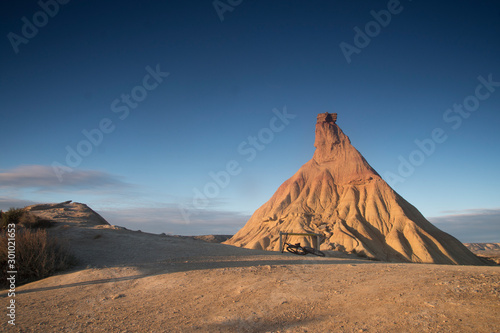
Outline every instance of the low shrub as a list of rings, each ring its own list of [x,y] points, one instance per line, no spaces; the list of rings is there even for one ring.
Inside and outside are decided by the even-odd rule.
[[[25,210],[21,208],[11,208],[6,212],[2,212],[1,217],[1,222],[0,226],[3,230],[4,229],[6,228],[8,224],[16,224],[20,221],[21,217],[25,214]]]
[[[52,226],[53,222],[49,220],[38,217],[29,212],[24,209],[20,208],[11,208],[6,212],[0,212],[0,228],[3,229],[7,228],[8,224],[15,224],[23,227],[30,228],[47,228]]]
[[[48,228],[52,226],[53,222],[50,220],[41,218],[32,214],[28,212],[25,212],[21,217],[18,223],[18,225],[26,228],[36,229],[43,228]]]
[[[17,274],[16,281],[16,286],[50,276],[59,271],[67,269],[75,264],[75,259],[70,253],[67,245],[55,238],[49,237],[46,230],[42,229],[36,229],[32,230],[24,228],[16,228],[15,239],[15,261]],[[0,266],[2,267],[0,281],[2,287],[7,287],[7,274],[8,252],[9,240],[9,235],[6,229],[0,233]]]

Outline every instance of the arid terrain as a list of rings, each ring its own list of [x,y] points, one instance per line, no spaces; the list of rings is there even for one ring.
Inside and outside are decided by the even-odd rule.
[[[500,267],[389,263],[365,260],[332,251],[326,254],[330,257],[297,256],[287,253],[245,249],[191,238],[149,234],[108,225],[92,214],[85,205],[74,203],[36,212],[55,221],[57,225],[49,229],[52,234],[67,240],[80,264],[70,271],[16,288],[16,327],[8,326],[6,318],[1,326],[3,331],[28,332],[327,332],[498,332],[500,328]],[[3,305],[8,300],[6,291],[1,291]]]
[[[500,265],[500,243],[466,243],[465,246],[479,257],[486,258]]]

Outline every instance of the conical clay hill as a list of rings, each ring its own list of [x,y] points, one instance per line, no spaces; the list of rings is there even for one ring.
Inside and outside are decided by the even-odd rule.
[[[256,210],[244,227],[225,243],[246,248],[279,251],[279,232],[308,233],[317,233],[322,235],[321,250],[334,250],[357,254],[382,261],[482,265],[482,261],[473,254],[458,240],[434,226],[413,206],[394,191],[378,174],[352,145],[349,139],[336,124],[337,114],[324,113],[318,115],[316,127],[315,150],[313,158],[301,167],[296,174],[282,184],[268,202]]]

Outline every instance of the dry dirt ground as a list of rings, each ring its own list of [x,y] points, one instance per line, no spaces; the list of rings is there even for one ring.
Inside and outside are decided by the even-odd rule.
[[[16,288],[16,326],[10,326],[4,313],[0,330],[8,332],[454,332],[500,332],[500,267],[448,266],[444,265],[383,263],[347,257],[323,258],[244,249],[190,238],[148,234],[107,226],[68,222],[48,230],[67,240],[80,264],[70,271]],[[0,291],[4,312],[8,301],[7,291]]]

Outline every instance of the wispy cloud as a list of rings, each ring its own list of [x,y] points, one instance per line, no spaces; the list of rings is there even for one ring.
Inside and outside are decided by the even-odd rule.
[[[450,216],[462,216],[469,215],[473,216],[478,215],[495,215],[499,214],[500,210],[500,208],[496,209],[483,209],[479,208],[481,209],[472,209],[456,210],[452,210],[442,211],[442,213],[447,215]]]
[[[27,200],[12,198],[4,197],[0,197],[0,210],[6,210],[12,207],[19,208],[39,203],[38,202]]]
[[[134,230],[138,230],[156,233],[167,233],[179,235],[195,235],[218,234],[234,234],[243,226],[250,216],[236,212],[217,210],[199,210],[187,224],[176,204],[166,204],[161,207],[149,208],[145,207],[141,208],[114,210],[102,210],[98,212],[111,224],[122,226]]]
[[[122,181],[117,177],[105,172],[94,170],[83,170],[75,169],[71,172],[66,174],[63,182],[59,181],[51,166],[39,165],[24,165],[8,170],[0,170],[0,189],[11,188],[31,188],[41,190],[52,190],[64,188],[76,188],[85,189],[98,187],[121,186],[128,185]]]
[[[470,209],[458,211],[445,211],[449,215],[428,218],[428,220],[444,231],[452,235],[461,241],[466,243],[475,242],[500,242],[500,208],[496,209]]]

